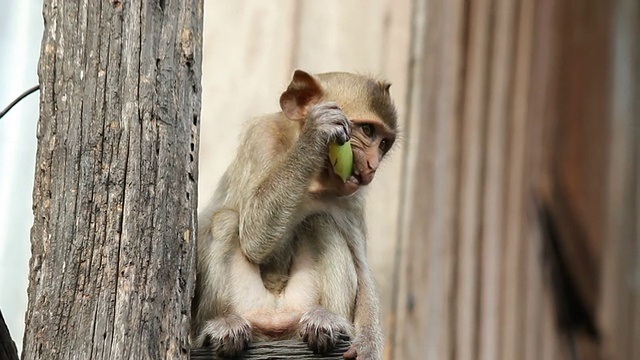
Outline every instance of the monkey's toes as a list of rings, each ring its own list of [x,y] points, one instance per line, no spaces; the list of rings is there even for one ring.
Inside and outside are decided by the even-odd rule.
[[[324,355],[334,348],[337,342],[341,338],[348,337],[350,325],[345,319],[325,309],[320,308],[309,311],[300,319],[299,332],[302,339],[314,353]]]
[[[203,345],[209,347],[220,357],[224,358],[237,356],[241,353],[248,347],[252,340],[252,328],[248,321],[242,317],[237,315],[229,315],[207,321],[199,337],[198,338]]]
[[[370,360],[378,360],[382,359],[382,344],[383,340],[377,332],[366,332],[356,337],[347,351],[343,355],[343,359]]]

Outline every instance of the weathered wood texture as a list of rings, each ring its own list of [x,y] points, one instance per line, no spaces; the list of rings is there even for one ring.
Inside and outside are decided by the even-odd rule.
[[[605,244],[603,243],[603,267],[600,297],[601,310],[598,316],[603,329],[604,359],[611,360],[627,360],[640,358],[640,178],[640,4],[634,0],[619,0],[614,11],[614,34],[616,41],[612,44],[613,60],[613,86],[611,144],[608,160],[607,223]]]
[[[45,29],[39,68],[41,95],[35,182],[33,199],[35,219],[31,237],[32,252],[23,357],[29,359],[175,359],[188,357],[188,327],[195,272],[195,248],[200,108],[201,44],[203,5],[199,0],[81,2],[46,0],[44,4]]]
[[[15,360],[19,359],[18,354],[17,348],[14,342],[8,329],[1,311],[0,312],[0,359],[7,360]]]
[[[560,333],[546,263],[541,260],[543,236],[529,206],[531,198],[542,187],[561,188],[553,193],[554,208],[569,208],[580,221],[575,227],[587,232],[563,237],[563,249],[573,279],[594,316],[599,280],[598,253],[604,241],[606,184],[606,155],[608,151],[610,119],[608,86],[611,8],[597,1],[533,0],[508,1],[496,0],[464,1],[414,1],[411,82],[407,123],[407,140],[400,219],[400,256],[394,277],[399,289],[391,312],[396,314],[387,351],[389,358],[532,359],[561,359],[571,350],[565,335]],[[593,341],[579,338],[576,349],[584,359],[601,356]],[[569,223],[566,217],[559,217],[563,225]]]
[[[324,356],[317,355],[310,351],[304,343],[300,341],[290,340],[282,340],[280,341],[265,342],[252,344],[239,359],[246,360],[273,359],[298,359],[302,360],[313,359],[337,360],[344,359],[342,355],[348,348],[350,344],[348,341],[340,341],[333,350]],[[191,360],[219,360],[219,357],[213,355],[210,349],[204,348],[199,348],[191,351]]]

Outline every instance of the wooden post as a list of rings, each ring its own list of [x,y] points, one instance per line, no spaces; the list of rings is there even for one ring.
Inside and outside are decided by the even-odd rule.
[[[612,55],[613,61],[612,88],[613,98],[611,110],[611,140],[608,159],[606,238],[603,244],[601,285],[599,317],[603,335],[602,360],[627,360],[640,358],[640,266],[640,53],[640,4],[633,0],[616,0],[614,10]]]
[[[195,251],[198,155],[203,4],[201,0],[79,2],[64,0],[45,0],[43,13],[45,25],[39,68],[41,94],[34,194],[34,223],[31,234],[32,255],[30,269],[23,359],[89,358],[94,359],[188,359],[189,314],[195,275]]]

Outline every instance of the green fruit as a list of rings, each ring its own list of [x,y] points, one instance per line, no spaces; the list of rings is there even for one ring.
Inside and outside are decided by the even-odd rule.
[[[339,145],[335,142],[330,143],[329,148],[329,157],[335,173],[344,181],[345,183],[352,173],[353,169],[353,154],[350,141],[346,141],[343,145]]]

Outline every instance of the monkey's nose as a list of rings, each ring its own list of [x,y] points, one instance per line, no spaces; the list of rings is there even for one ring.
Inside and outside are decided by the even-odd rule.
[[[363,185],[367,185],[372,182],[373,179],[375,175],[376,170],[374,169],[368,169],[366,170],[361,172],[360,175],[360,184]]]

